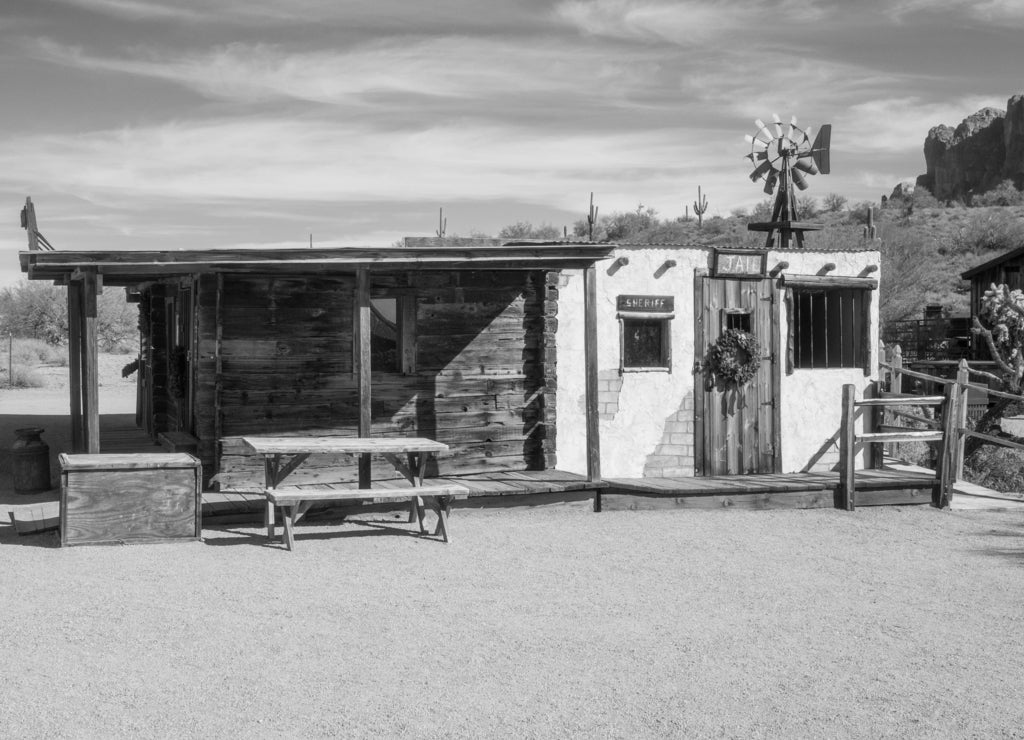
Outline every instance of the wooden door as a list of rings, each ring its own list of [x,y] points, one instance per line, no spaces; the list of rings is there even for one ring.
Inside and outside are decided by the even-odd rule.
[[[699,371],[695,374],[696,466],[698,475],[734,475],[779,472],[781,464],[779,429],[779,367],[776,351],[779,318],[777,294],[773,281],[769,279],[728,279],[697,275],[695,287],[695,350]],[[724,384],[707,374],[704,360],[709,349],[727,328],[738,328],[754,333],[762,348],[760,369],[752,380],[738,388]]]

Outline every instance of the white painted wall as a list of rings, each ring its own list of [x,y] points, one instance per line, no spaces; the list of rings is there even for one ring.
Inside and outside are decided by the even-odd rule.
[[[692,421],[693,413],[685,401],[694,391],[694,270],[710,268],[710,248],[701,247],[619,247],[611,258],[597,264],[597,308],[599,375],[601,379],[621,378],[617,409],[599,421],[602,477],[643,477],[646,463],[675,438],[682,412]],[[781,321],[776,349],[782,371],[781,425],[783,472],[831,468],[839,458],[833,437],[838,431],[842,384],[853,383],[861,392],[870,380],[860,369],[796,370],[790,376],[785,373],[786,308],[780,291]],[[581,271],[566,271],[559,295],[557,343],[558,371],[556,448],[559,469],[586,473],[585,403],[583,329],[583,283]],[[616,297],[622,294],[673,295],[676,301],[672,326],[672,372],[619,373],[619,342]],[[788,274],[816,274],[828,261],[837,264],[831,275],[859,276],[868,265],[879,265],[878,251],[820,252],[802,250],[770,251],[768,269],[783,261],[789,262]],[[878,319],[877,292],[873,292],[871,310],[872,368],[877,365]],[[628,257],[630,264],[612,268],[618,257]],[[663,269],[669,259],[676,262],[674,267]]]

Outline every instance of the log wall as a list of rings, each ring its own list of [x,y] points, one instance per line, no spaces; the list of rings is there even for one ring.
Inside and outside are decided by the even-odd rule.
[[[542,469],[555,466],[553,436],[555,377],[554,337],[558,277],[541,272],[420,272],[373,276],[373,296],[410,296],[415,302],[415,336],[414,373],[374,372],[372,389],[373,435],[426,436],[450,444],[453,454],[439,460],[430,474],[447,475],[482,471]],[[203,275],[198,284],[196,306],[198,325],[197,378],[194,433],[200,440],[199,453],[208,476],[216,473],[222,488],[247,488],[262,481],[262,465],[245,453],[239,438],[246,434],[316,433],[355,436],[358,422],[358,386],[353,370],[353,319],[354,277],[282,277],[239,275]],[[292,475],[290,483],[356,480],[354,460],[316,455]],[[375,460],[374,478],[395,477],[386,462]]]

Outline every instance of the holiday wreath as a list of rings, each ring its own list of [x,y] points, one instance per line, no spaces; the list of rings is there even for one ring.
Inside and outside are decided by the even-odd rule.
[[[761,348],[757,339],[753,334],[737,329],[727,329],[709,349],[707,356],[707,367],[717,379],[739,386],[745,384],[757,374],[761,361]]]

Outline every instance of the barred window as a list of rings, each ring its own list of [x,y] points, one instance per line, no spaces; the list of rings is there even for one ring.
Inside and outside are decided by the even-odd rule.
[[[818,289],[792,288],[790,324],[790,350],[793,367],[798,369],[813,368],[847,368],[864,367],[867,363],[869,321],[867,314],[869,291],[857,288],[840,288]]]

